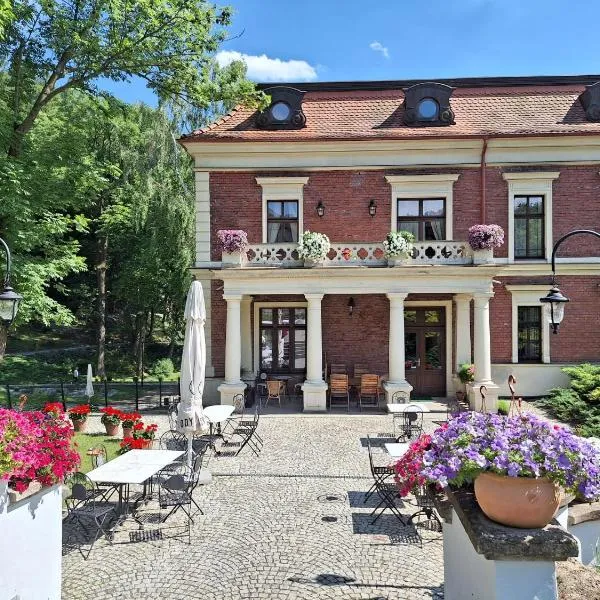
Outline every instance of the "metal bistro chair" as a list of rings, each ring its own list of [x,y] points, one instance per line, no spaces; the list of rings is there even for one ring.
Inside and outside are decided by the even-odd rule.
[[[92,468],[95,469],[107,463],[108,461],[108,454],[105,446],[101,444],[90,448],[89,447],[87,453],[91,458]],[[113,493],[117,492],[119,486],[111,483],[100,482],[96,484],[97,489],[102,492],[102,494],[106,500],[109,500]]]
[[[191,525],[193,524],[192,509],[192,494],[195,484],[193,471],[186,464],[180,463],[172,463],[158,473],[158,499],[160,508],[169,510],[165,517],[161,519],[162,524],[166,521],[180,510],[186,515],[188,541],[191,545]]]
[[[362,374],[361,379],[359,393],[359,405],[361,412],[363,406],[372,406],[377,407],[379,404],[379,377],[375,374]],[[371,400],[371,402],[366,402],[363,400]]]
[[[233,403],[234,411],[231,417],[228,418],[222,426],[222,434],[235,430],[236,425],[238,421],[243,419],[245,408],[245,399],[243,394],[237,394],[232,398]]]
[[[163,450],[168,450],[185,451],[187,448],[187,437],[182,433],[175,430],[169,430],[162,434],[159,440],[159,448]],[[183,455],[176,460],[181,461],[185,460],[185,455]]]
[[[111,544],[115,534],[107,527],[113,516],[116,521],[118,517],[114,506],[106,501],[103,495],[98,494],[92,481],[84,473],[76,473],[72,480],[71,492],[65,501],[68,508],[68,514],[65,520],[72,520],[74,525],[79,526],[87,535],[90,546],[86,553],[83,548],[83,544],[79,545],[79,550],[84,560],[88,558],[97,539],[103,534]]]
[[[376,491],[380,498],[380,502],[374,509],[370,515],[374,517],[370,524],[375,523],[387,508],[398,518],[403,525],[407,524],[395,503],[398,493],[398,489],[395,483],[388,480],[395,474],[393,468],[381,466],[375,466],[373,460],[371,444],[369,435],[367,438],[369,460],[371,473],[374,481],[373,485],[365,497],[365,502]],[[379,509],[379,514],[376,514]]]
[[[191,491],[191,501],[197,509],[200,514],[204,514],[201,508],[193,497],[193,492],[197,487],[209,485],[212,481],[212,473],[205,468],[203,466],[207,445],[204,451],[197,454],[194,460],[192,468],[193,484]]]
[[[396,391],[392,396],[391,400],[391,404],[405,404],[409,397],[406,391]],[[394,437],[398,437],[396,435],[397,420],[403,422],[404,418],[403,413],[394,412],[392,415],[393,419],[393,433]]]
[[[403,414],[402,434],[405,439],[417,439],[423,432],[423,411],[421,407],[417,405],[412,404],[407,406]]]
[[[425,526],[430,530],[440,532],[442,531],[442,524],[436,512],[434,502],[432,497],[428,490],[425,486],[419,486],[415,492],[416,503],[419,508],[419,510],[411,515],[408,520],[408,524],[412,524],[424,522]]]
[[[346,374],[337,374],[335,373],[330,375],[330,388],[329,392],[330,398],[330,411],[334,405],[334,398],[340,398],[344,400],[342,406],[345,404],[349,413],[350,407],[350,397],[348,375]]]
[[[247,445],[258,458],[263,446],[263,440],[257,431],[259,422],[260,415],[258,406],[252,418],[248,418],[242,419],[238,422],[236,427],[224,444],[223,447],[233,447],[237,445],[238,449],[235,455],[238,456]]]

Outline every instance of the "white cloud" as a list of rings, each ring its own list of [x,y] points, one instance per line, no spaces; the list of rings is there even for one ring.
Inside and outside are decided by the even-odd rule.
[[[388,48],[384,46],[378,41],[373,41],[369,46],[373,51],[380,52],[385,58],[389,58],[389,53]]]
[[[225,66],[236,60],[241,60],[245,62],[247,66],[247,75],[249,79],[264,82],[289,81],[311,81],[317,79],[317,69],[304,60],[282,60],[278,58],[271,58],[264,54],[259,56],[244,54],[237,51],[219,51],[216,56],[216,60],[220,66]]]

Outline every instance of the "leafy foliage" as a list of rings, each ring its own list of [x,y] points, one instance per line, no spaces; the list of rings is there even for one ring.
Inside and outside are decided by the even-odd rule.
[[[172,360],[168,358],[164,358],[158,360],[155,362],[151,371],[153,376],[159,379],[169,379],[173,374],[175,369]]]
[[[576,427],[579,434],[587,437],[592,436],[600,436],[600,366],[586,363],[581,365],[563,368],[564,372],[568,374],[571,380],[569,388],[558,388],[552,389],[547,397],[540,400],[539,404],[550,411],[555,417]]]

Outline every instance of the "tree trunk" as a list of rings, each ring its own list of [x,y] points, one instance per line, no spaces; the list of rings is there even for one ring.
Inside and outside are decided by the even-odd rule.
[[[107,258],[108,252],[108,236],[101,234],[97,241],[97,262],[96,266],[97,282],[97,308],[98,312],[97,333],[97,375],[102,379],[106,378],[105,360],[106,338],[106,295],[107,297],[106,284]]]
[[[148,337],[150,341],[152,340],[153,332],[155,324],[155,312],[153,307],[150,312],[150,322],[149,326]]]
[[[7,327],[5,326],[4,322],[0,321],[0,362],[4,357],[7,343],[8,331]]]
[[[136,317],[136,332],[134,348],[136,367],[136,376],[141,377],[144,359],[144,343],[146,334],[147,322],[147,312],[140,312]]]

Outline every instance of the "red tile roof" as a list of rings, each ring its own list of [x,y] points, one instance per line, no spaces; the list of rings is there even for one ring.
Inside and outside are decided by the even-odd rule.
[[[600,124],[587,121],[578,97],[586,87],[582,84],[564,85],[534,85],[483,87],[462,87],[454,90],[450,103],[455,113],[455,125],[443,127],[407,127],[402,120],[404,94],[400,89],[322,91],[307,91],[304,97],[303,108],[306,118],[306,127],[298,130],[260,130],[255,127],[255,111],[239,107],[212,125],[183,137],[181,141],[230,141],[299,141],[434,138],[451,138],[493,136],[532,136],[570,134],[600,134]]]

